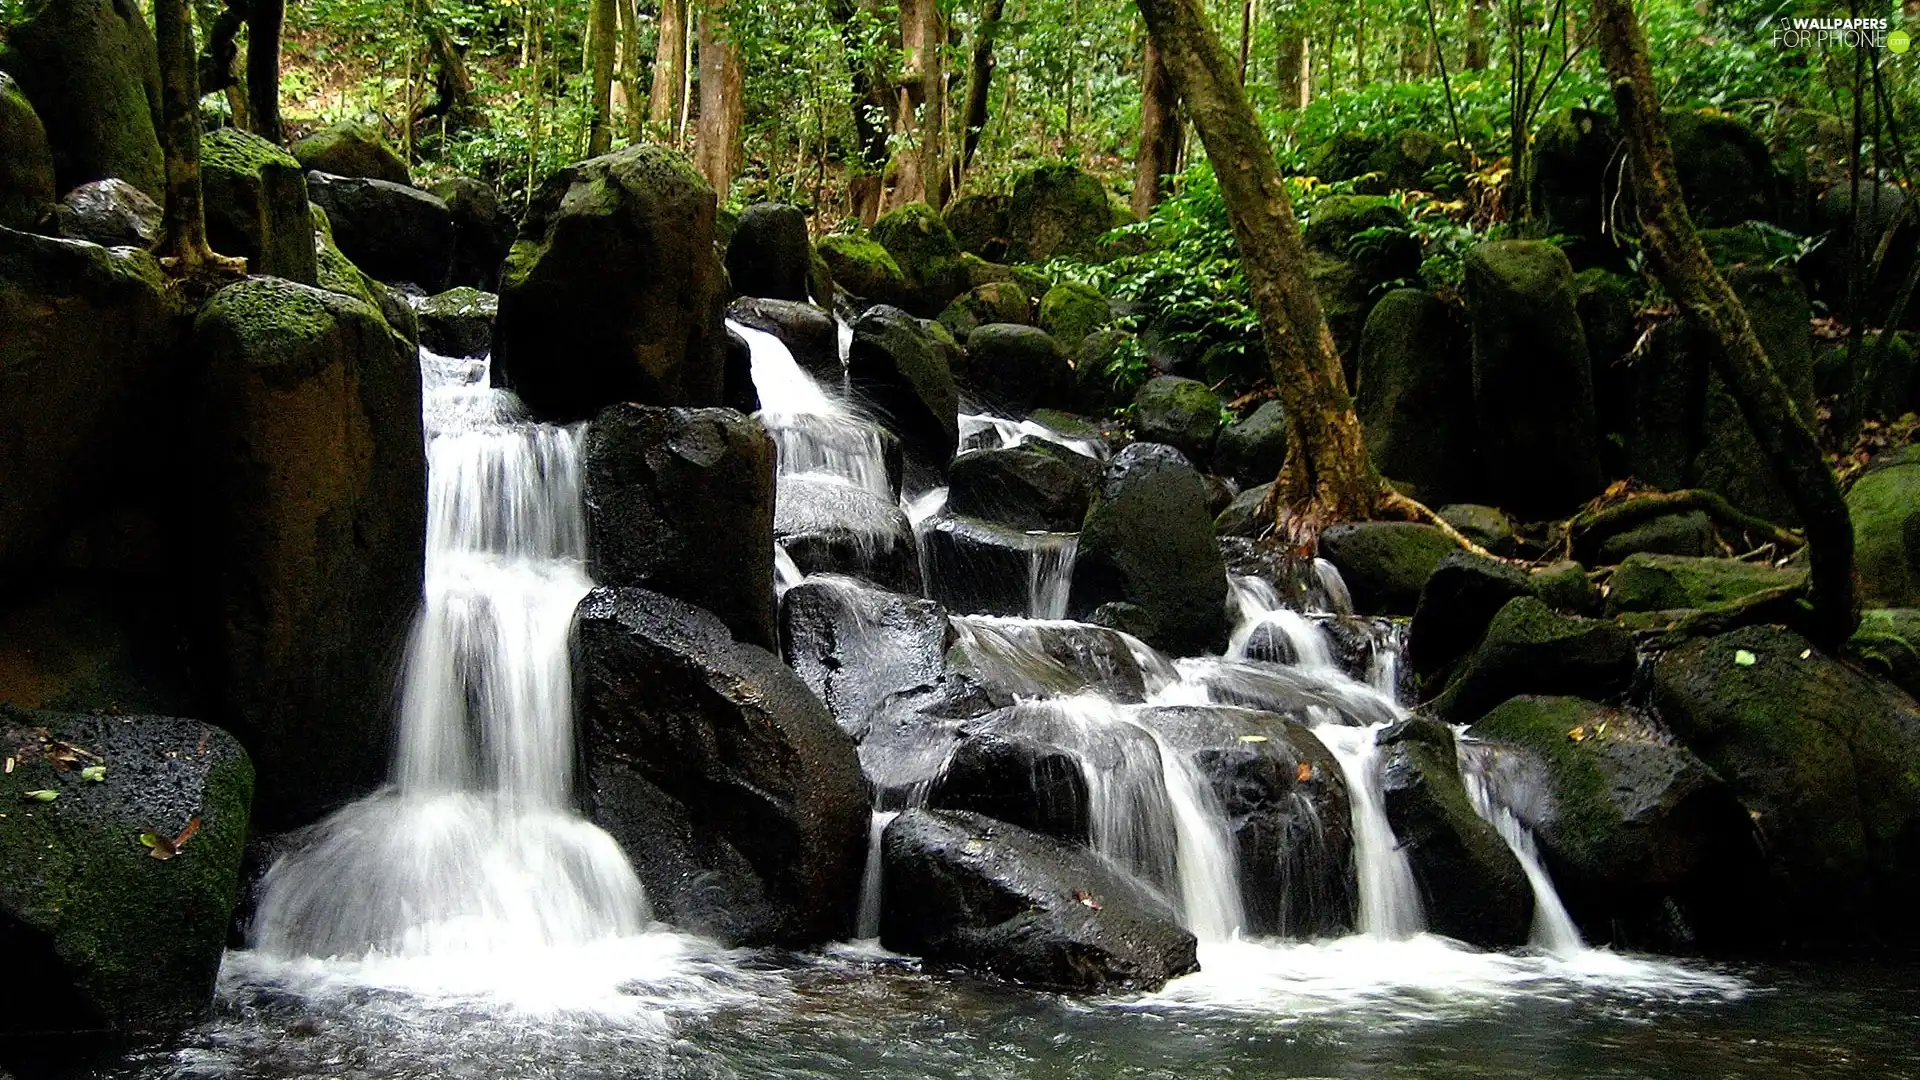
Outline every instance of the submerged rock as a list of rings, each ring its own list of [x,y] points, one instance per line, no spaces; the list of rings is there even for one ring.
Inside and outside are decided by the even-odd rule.
[[[0,779],[0,860],[8,869],[0,883],[0,954],[6,955],[9,977],[0,984],[0,1037],[115,1034],[169,1035],[207,1015],[238,891],[254,778],[247,756],[230,734],[196,721],[164,717],[84,715],[21,711],[0,706],[0,749],[11,766]],[[176,854],[162,859],[157,853],[177,842]]]
[[[1037,988],[1084,992],[1138,991],[1156,989],[1172,978],[1197,969],[1196,942],[1165,904],[1082,848],[970,812],[909,810],[886,829],[882,945],[938,964],[964,967]]]
[[[1176,449],[1155,443],[1134,443],[1104,466],[1096,500],[1086,517],[1073,570],[1068,610],[1072,615],[1134,634],[1160,650],[1179,656],[1216,652],[1226,643],[1226,576],[1201,478]]]
[[[588,813],[628,851],[658,917],[683,929],[737,944],[809,945],[844,938],[851,932],[866,850],[869,801],[852,742],[801,679],[764,648],[736,641],[714,615],[647,590],[595,588],[578,607],[573,669],[586,767]]]

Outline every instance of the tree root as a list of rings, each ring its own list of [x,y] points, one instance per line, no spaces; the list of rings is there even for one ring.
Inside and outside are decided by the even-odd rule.
[[[1670,648],[1692,638],[1717,636],[1745,626],[1767,624],[1783,624],[1806,636],[1813,623],[1813,612],[1806,600],[1807,588],[1805,584],[1772,588],[1714,606],[1688,612],[1665,628],[1650,632],[1653,645]]]
[[[1694,511],[1704,512],[1719,525],[1744,532],[1780,546],[1783,550],[1797,550],[1806,543],[1802,537],[1773,523],[1735,508],[1720,495],[1705,490],[1689,489],[1675,492],[1658,492],[1634,496],[1621,503],[1583,512],[1569,521],[1566,530],[1568,552],[1570,556],[1577,544],[1589,554],[1607,539],[1647,520],[1671,514]]]
[[[1508,561],[1494,555],[1461,533],[1437,513],[1417,500],[1389,488],[1381,498],[1381,508],[1401,511],[1409,520],[1423,521],[1434,526],[1450,540],[1465,550],[1479,556],[1500,561]]]

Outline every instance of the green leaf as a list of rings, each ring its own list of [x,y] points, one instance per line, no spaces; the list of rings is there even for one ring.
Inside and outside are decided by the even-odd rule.
[[[80,779],[85,782],[96,783],[104,782],[107,768],[103,765],[92,765],[79,770]]]
[[[1736,665],[1747,667],[1754,666],[1757,662],[1757,656],[1752,652],[1745,649],[1736,649],[1734,656],[1734,661]]]
[[[56,800],[60,794],[57,790],[49,789],[39,789],[24,792],[23,797],[29,800],[43,802],[50,802]]]

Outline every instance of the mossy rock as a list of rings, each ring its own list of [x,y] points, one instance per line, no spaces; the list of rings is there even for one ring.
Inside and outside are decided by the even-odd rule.
[[[1645,553],[1630,554],[1614,573],[1609,583],[1607,607],[1610,614],[1713,608],[1768,590],[1805,588],[1807,576],[1806,570],[1728,559]]]
[[[1223,404],[1217,394],[1200,381],[1174,376],[1162,376],[1151,380],[1142,387],[1133,400],[1132,423],[1136,437],[1143,442],[1164,443],[1177,449],[1192,462],[1202,466],[1210,460],[1214,441],[1222,425]]]
[[[258,136],[228,126],[206,134],[201,143],[201,169],[209,242],[217,252],[246,257],[251,272],[313,285],[318,279],[305,174],[299,162],[286,151]]]
[[[1250,414],[1222,427],[1216,439],[1212,463],[1215,472],[1247,485],[1270,482],[1279,472],[1285,461],[1288,437],[1284,406],[1277,399],[1263,402]]]
[[[1344,578],[1358,614],[1412,615],[1427,580],[1445,557],[1459,547],[1432,525],[1404,522],[1366,522],[1335,524],[1321,532],[1319,553],[1333,563]]]
[[[1415,289],[1395,289],[1380,297],[1365,320],[1358,342],[1355,411],[1363,427],[1368,455],[1382,475],[1409,485],[1414,497],[1432,506],[1470,496],[1478,481],[1478,452],[1470,353],[1464,330],[1444,303],[1431,293]]]
[[[1379,174],[1381,183],[1390,191],[1419,190],[1445,194],[1456,192],[1462,184],[1466,158],[1459,149],[1429,132],[1409,129],[1388,137],[1364,160],[1365,172]]]
[[[1433,705],[1435,715],[1450,723],[1471,723],[1509,697],[1524,694],[1559,694],[1608,699],[1627,689],[1637,661],[1630,634],[1615,622],[1558,614],[1535,596],[1521,596],[1506,603],[1493,618],[1479,644],[1462,664],[1457,675]]]
[[[230,735],[205,723],[168,717],[85,715],[22,711],[0,706],[0,742],[11,766],[0,779],[0,859],[9,869],[0,885],[0,944],[15,975],[0,986],[0,1036],[64,1033],[173,1034],[208,1013],[237,895],[254,779],[247,755]],[[187,837],[170,859],[155,858],[142,835],[163,843]],[[52,792],[49,802],[26,793]]]
[[[822,237],[816,245],[818,254],[828,267],[837,286],[856,296],[876,303],[897,304],[908,292],[907,280],[899,264],[886,248],[867,234],[843,233]]]
[[[484,357],[489,349],[492,323],[497,311],[497,296],[465,285],[415,302],[414,306],[420,328],[420,342],[426,348],[442,356],[475,358]]]
[[[899,437],[904,448],[918,460],[940,468],[950,461],[958,447],[959,392],[946,345],[933,335],[946,332],[937,322],[923,323],[899,308],[880,304],[867,310],[853,324],[853,338],[847,361],[847,377],[854,388],[889,418],[889,428]]]
[[[1863,606],[1897,608],[1920,607],[1920,447],[1911,447],[1877,460],[1849,489],[1847,501],[1854,528],[1854,564],[1859,583],[1859,600]]]
[[[1437,512],[1441,518],[1464,536],[1496,555],[1511,555],[1515,547],[1516,535],[1513,520],[1497,507],[1466,503],[1455,503],[1441,506]]]
[[[1617,564],[1639,553],[1668,556],[1705,556],[1716,550],[1717,534],[1710,519],[1701,510],[1654,517],[1607,538],[1598,548],[1597,559],[1600,564]]]
[[[1311,206],[1303,236],[1308,249],[1308,273],[1321,299],[1324,313],[1351,383],[1357,376],[1358,350],[1362,330],[1380,292],[1394,282],[1410,281],[1418,275],[1421,258],[1420,242],[1408,227],[1408,220],[1395,201],[1387,196],[1339,195],[1323,198]]]
[[[1024,290],[1009,280],[976,286],[956,299],[940,315],[937,322],[948,330],[963,345],[974,330],[987,324],[1025,324],[1031,321],[1031,302]]]
[[[1617,165],[1622,148],[1618,123],[1611,114],[1576,106],[1555,111],[1542,120],[1535,134],[1532,155],[1532,199],[1543,233],[1568,237],[1568,255],[1581,265],[1625,269],[1627,252],[1618,235],[1633,230],[1635,220],[1631,184]]]
[[[1041,263],[1062,255],[1093,257],[1100,254],[1098,240],[1115,225],[1112,199],[1099,180],[1068,163],[1042,165],[1016,178],[1006,211],[1007,261]]]
[[[1534,570],[1531,575],[1531,591],[1552,609],[1560,613],[1595,616],[1602,612],[1602,598],[1599,590],[1588,575],[1587,567],[1575,560],[1560,560]]]
[[[983,260],[999,261],[1005,258],[1007,251],[1007,218],[1011,197],[1000,194],[970,194],[957,199],[944,210],[943,217],[961,250]]]
[[[51,152],[45,128],[28,100],[12,77],[0,70],[0,226],[31,231],[40,228],[52,211],[55,198],[55,177]]]
[[[1858,360],[1854,356],[1851,342],[1835,344],[1814,353],[1815,391],[1823,397],[1858,395],[1862,402],[1862,418],[1896,419],[1909,412],[1920,411],[1920,349],[1916,348],[1914,333],[1901,331],[1884,343],[1880,331],[1862,334]],[[1873,379],[1873,386],[1858,385],[1869,377]]]
[[[1041,299],[1039,307],[1039,325],[1070,350],[1077,349],[1087,335],[1109,323],[1113,317],[1110,303],[1098,290],[1081,282],[1063,281],[1047,290]]]
[[[1625,472],[1623,441],[1631,423],[1632,397],[1632,353],[1641,333],[1637,315],[1637,281],[1597,266],[1580,271],[1575,277],[1576,307],[1588,351],[1594,390],[1596,421],[1603,436],[1602,455],[1611,473]]]
[[[904,275],[906,290],[901,306],[918,317],[933,318],[968,288],[968,274],[953,236],[937,212],[925,203],[915,202],[895,209],[875,222],[870,232],[872,238],[890,254]]]
[[[1323,182],[1329,183],[1357,179],[1372,171],[1372,159],[1382,148],[1384,142],[1380,138],[1349,131],[1343,131],[1314,151],[1310,157],[1307,166],[1308,174]]]
[[[354,121],[344,121],[323,128],[295,142],[291,152],[303,168],[342,176],[375,179],[402,185],[411,185],[411,174],[405,162],[387,143],[379,130],[370,124]]]
[[[1076,404],[1074,371],[1064,350],[1049,334],[1035,327],[1011,323],[990,323],[975,330],[968,338],[965,362],[968,386],[983,403],[1019,416],[1037,407],[1067,408]]]
[[[4,47],[0,49],[0,67],[12,75],[40,118],[50,146],[57,189],[60,193],[93,181],[114,178],[126,181],[157,202],[164,199],[165,169],[157,130],[160,111],[160,78],[155,42],[138,5],[122,0],[64,0],[38,4],[30,17],[7,28]]]
[[[1709,110],[1669,109],[1664,114],[1680,188],[1686,193],[1689,213],[1699,227],[1709,229],[1736,226],[1750,220],[1772,221],[1776,214],[1772,161],[1767,146],[1751,126],[1733,116]]]
[[[1891,680],[1911,694],[1920,696],[1920,608],[1878,609],[1863,612],[1859,626],[1847,643],[1846,652],[1849,657]]]
[[[731,236],[726,239],[726,265],[735,295],[801,302],[808,300],[812,252],[805,213],[795,206],[779,203],[760,203],[743,209]]]

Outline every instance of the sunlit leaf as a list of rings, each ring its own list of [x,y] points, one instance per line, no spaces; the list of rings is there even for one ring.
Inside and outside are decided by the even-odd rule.
[[[1740,666],[1747,667],[1754,666],[1757,662],[1757,656],[1752,652],[1745,649],[1737,649],[1734,655],[1734,663]]]
[[[51,802],[57,799],[60,793],[56,790],[50,789],[38,789],[23,792],[23,797],[29,800],[43,802]]]
[[[80,770],[80,779],[85,782],[96,783],[104,782],[107,768],[103,765],[91,765]]]
[[[1567,736],[1570,741],[1578,742],[1586,740],[1587,734],[1584,726],[1578,726],[1568,731]]]
[[[1269,737],[1261,734],[1243,734],[1238,737],[1238,741],[1246,743],[1263,743],[1269,741]]]
[[[1297,782],[1306,782],[1312,779],[1313,771],[1313,766],[1308,762],[1300,762],[1297,767],[1296,778]]]

